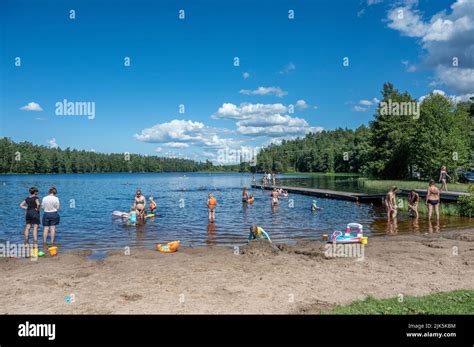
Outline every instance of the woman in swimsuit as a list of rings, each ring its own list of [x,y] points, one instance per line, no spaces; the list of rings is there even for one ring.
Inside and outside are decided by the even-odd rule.
[[[136,193],[136,195],[134,199],[134,206],[137,212],[137,216],[140,218],[144,218],[145,217],[146,205],[146,200],[145,196],[142,195],[141,190],[137,190]]]
[[[449,179],[451,178],[448,174],[446,168],[446,166],[442,166],[440,173],[440,177],[439,180],[441,183],[441,190],[443,190],[443,188],[446,192],[448,191],[447,186],[447,181],[448,177]]]
[[[279,195],[277,190],[275,189],[277,188],[274,188],[271,195],[272,197],[272,206],[275,206],[279,204],[279,200],[278,199]]]
[[[429,222],[431,219],[433,208],[434,207],[435,208],[436,218],[438,222],[439,220],[439,211],[440,195],[440,191],[435,185],[434,179],[429,181],[429,186],[427,190],[426,201],[428,208]]]

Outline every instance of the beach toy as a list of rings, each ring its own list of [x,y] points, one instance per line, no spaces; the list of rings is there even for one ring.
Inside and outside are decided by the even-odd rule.
[[[150,213],[146,215],[146,219],[147,218],[155,217],[155,213]]]
[[[327,242],[336,243],[358,243],[367,244],[369,238],[363,236],[363,226],[358,223],[349,223],[346,228],[345,233],[338,231],[334,231],[330,238]],[[355,227],[357,229],[356,234],[352,231]]]
[[[43,257],[45,254],[43,251],[38,251],[38,257]]]
[[[48,249],[48,250],[51,256],[55,256],[57,255],[57,251],[58,247],[54,246],[49,248]]]
[[[31,250],[31,257],[38,257],[38,249],[37,247],[33,247]]]
[[[168,253],[176,252],[178,249],[180,245],[180,241],[178,239],[177,241],[173,241],[166,244],[167,245],[157,244],[156,246],[157,250],[161,252]]]
[[[322,239],[327,241],[328,239],[328,235],[327,234],[323,234],[322,237]]]

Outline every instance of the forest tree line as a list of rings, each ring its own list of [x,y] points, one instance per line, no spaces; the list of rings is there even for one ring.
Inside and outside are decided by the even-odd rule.
[[[81,150],[53,148],[37,145],[27,142],[15,143],[10,138],[0,138],[0,173],[94,173],[117,172],[185,172],[208,171],[233,171],[238,170],[238,166],[214,166],[211,161],[201,162],[179,158],[167,158],[124,153],[118,154],[107,154]]]
[[[352,172],[383,179],[403,179],[417,177],[424,179],[438,177],[440,169],[444,164],[455,176],[457,172],[471,168],[474,151],[474,140],[471,135],[474,128],[473,118],[470,114],[474,105],[468,102],[455,102],[448,97],[438,94],[431,94],[422,100],[418,115],[397,115],[381,112],[381,104],[408,103],[417,102],[406,92],[401,94],[391,83],[385,83],[382,92],[383,98],[369,127],[361,126],[355,130],[347,129],[338,129],[309,134],[302,138],[284,141],[279,145],[272,145],[260,151],[257,157],[257,171],[296,172]]]

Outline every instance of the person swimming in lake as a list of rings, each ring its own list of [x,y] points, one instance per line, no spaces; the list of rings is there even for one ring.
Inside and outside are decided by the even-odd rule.
[[[274,188],[271,194],[272,200],[272,206],[275,206],[279,204],[279,200],[278,199],[279,195],[277,190],[275,189],[277,188]]]
[[[208,196],[207,204],[208,210],[208,219],[210,222],[214,222],[215,220],[215,209],[217,204],[217,200],[216,199],[212,193],[209,193]]]
[[[38,196],[37,197],[39,190],[35,187],[31,187],[29,190],[30,195],[21,202],[20,207],[26,210],[25,218],[26,220],[26,226],[24,232],[24,243],[29,245],[29,234],[32,224],[33,226],[33,247],[37,247],[37,243],[38,227],[40,223],[40,202]]]
[[[244,187],[242,193],[242,202],[248,202],[249,198],[249,193],[248,195],[247,189],[248,188]]]
[[[322,208],[317,205],[317,201],[315,200],[312,201],[311,210],[314,212],[319,211],[317,210],[322,210]]]
[[[387,212],[387,217],[389,222],[392,219],[396,219],[397,214],[396,193],[398,192],[398,188],[394,185],[387,194],[385,198],[385,204]]]
[[[250,232],[248,237],[248,241],[259,239],[265,239],[269,241],[270,243],[272,242],[267,232],[262,228],[253,224],[250,228]]]
[[[419,195],[415,190],[411,190],[408,194],[408,203],[409,215],[414,217],[417,218],[418,218],[419,214],[418,213]]]
[[[447,171],[446,166],[442,166],[440,173],[439,181],[441,182],[441,190],[445,190],[446,192],[448,191],[447,186],[447,180],[452,178],[448,175]]]
[[[137,218],[145,218],[146,206],[147,201],[146,200],[145,196],[143,195],[142,194],[141,190],[137,190],[136,193],[134,200],[134,206],[136,210],[137,214]]]
[[[429,182],[429,185],[427,190],[426,199],[426,204],[428,207],[428,220],[431,221],[431,220],[433,209],[434,206],[437,221],[439,222],[439,214],[440,194],[440,190],[435,186],[435,182],[432,178]]]

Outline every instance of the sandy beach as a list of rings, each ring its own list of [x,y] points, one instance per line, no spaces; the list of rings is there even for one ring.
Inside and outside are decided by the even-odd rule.
[[[42,257],[37,260],[1,258],[0,263],[2,282],[0,289],[0,312],[4,314],[27,313],[107,314],[136,313],[270,313],[318,313],[329,309],[336,304],[344,304],[371,295],[378,298],[396,297],[400,295],[423,295],[436,292],[474,288],[474,229],[445,232],[427,235],[404,235],[371,237],[362,257],[326,257],[324,244],[316,241],[305,241],[291,246],[270,244],[258,241],[237,250],[224,247],[181,248],[174,254],[165,254],[152,249],[132,248],[129,256],[117,251],[102,260],[89,260],[85,251],[60,252],[56,257]],[[64,299],[72,294],[74,301],[69,303]]]

